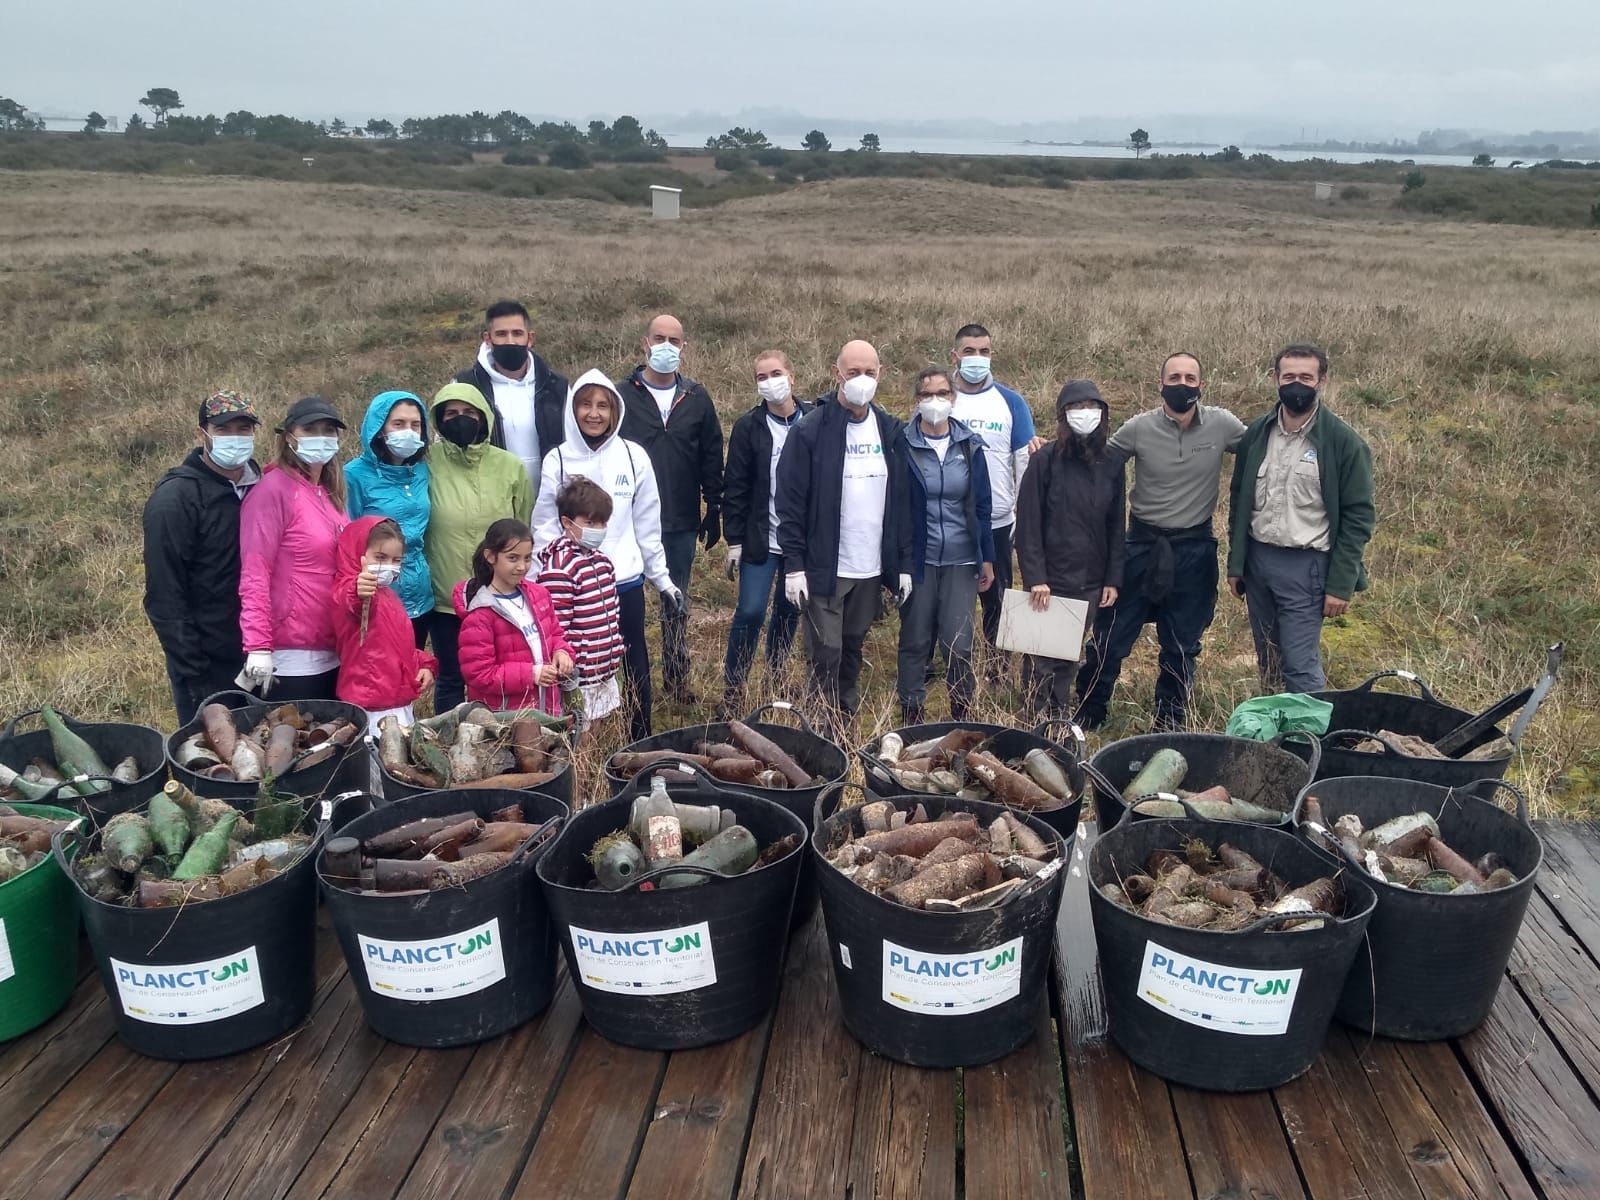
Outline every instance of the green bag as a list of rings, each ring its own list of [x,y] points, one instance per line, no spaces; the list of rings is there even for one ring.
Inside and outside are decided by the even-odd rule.
[[[1309,695],[1289,693],[1251,698],[1241,703],[1230,716],[1225,731],[1228,735],[1266,742],[1281,733],[1301,731],[1319,735],[1326,734],[1333,709],[1332,704]]]

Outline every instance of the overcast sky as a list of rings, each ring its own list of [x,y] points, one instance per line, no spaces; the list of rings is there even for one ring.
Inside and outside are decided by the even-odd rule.
[[[46,114],[129,114],[150,85],[177,88],[190,114],[243,109],[318,117],[510,109],[579,118],[628,112],[650,118],[701,110],[730,114],[749,107],[788,108],[817,117],[1052,122],[1168,114],[1214,118],[1218,138],[1240,137],[1249,121],[1318,129],[1323,136],[1383,136],[1439,126],[1516,130],[1600,127],[1600,3],[1595,0],[1177,0],[1121,0],[1116,4],[1042,0],[831,0],[776,4],[731,0],[506,4],[469,0],[278,0],[244,6],[197,0],[0,0],[0,93]]]

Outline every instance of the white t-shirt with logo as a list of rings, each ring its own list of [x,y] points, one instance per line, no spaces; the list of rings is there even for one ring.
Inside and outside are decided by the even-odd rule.
[[[888,475],[887,462],[876,415],[870,411],[864,420],[848,422],[844,461],[837,576],[846,579],[866,579],[878,577],[882,571],[882,538],[886,510]]]
[[[792,422],[784,422],[774,418],[769,412],[767,418],[772,447],[769,468],[769,552],[773,554],[781,554],[777,533],[779,522],[776,506],[777,475],[779,459],[792,426]]]
[[[992,528],[1002,528],[1013,523],[1016,485],[1012,468],[1013,440],[1013,419],[1010,405],[991,379],[989,385],[979,392],[969,394],[956,390],[952,416],[980,437],[983,443],[991,490]]]
[[[527,641],[536,672],[545,662],[542,638],[524,595],[520,590],[510,595],[493,594],[494,604],[497,610],[515,625]]]
[[[676,383],[661,389],[647,383],[646,387],[654,397],[661,415],[663,423],[666,423],[672,409],[677,393]]]

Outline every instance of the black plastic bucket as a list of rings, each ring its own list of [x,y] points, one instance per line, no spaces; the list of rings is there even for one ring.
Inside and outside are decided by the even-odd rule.
[[[1098,827],[1105,832],[1119,824],[1126,808],[1120,789],[1135,778],[1134,763],[1143,764],[1159,749],[1172,749],[1182,754],[1190,767],[1182,786],[1190,792],[1221,784],[1232,797],[1282,812],[1287,824],[1300,790],[1312,780],[1322,750],[1313,734],[1284,733],[1267,742],[1221,734],[1203,733],[1157,733],[1137,736],[1106,744],[1089,761],[1104,780],[1093,782]],[[1288,749],[1292,746],[1304,746],[1305,757]]]
[[[827,816],[813,835],[812,846],[842,1017],[848,1030],[868,1049],[896,1061],[923,1067],[972,1066],[994,1061],[1025,1043],[1035,1031],[1039,1000],[1048,981],[1056,922],[1069,863],[1070,843],[1037,817],[1017,811],[1014,815],[1055,848],[1059,868],[1009,905],[967,913],[943,913],[911,909],[867,891],[832,867],[826,856],[850,834],[862,834],[859,804]],[[1006,810],[1002,805],[947,796],[905,794],[884,798],[906,812],[922,804],[932,819],[949,812],[972,812],[986,825]]]
[[[69,862],[81,844],[70,830],[57,836],[53,853],[73,884],[93,955],[122,1040],[136,1052],[153,1058],[180,1061],[214,1058],[240,1052],[283,1035],[307,1017],[314,994],[317,890],[315,860],[335,807],[331,798],[313,806],[302,827],[318,839],[299,861],[280,876],[233,896],[174,907],[140,909],[102,902],[82,892]]]
[[[1450,789],[1416,781],[1383,777],[1348,777],[1317,781],[1301,794],[1317,796],[1327,822],[1353,812],[1367,829],[1398,816],[1425,810],[1437,819],[1442,840],[1470,862],[1491,850],[1498,851],[1519,879],[1505,889],[1464,896],[1432,894],[1398,886],[1372,876],[1355,863],[1346,872],[1366,879],[1378,897],[1365,944],[1358,951],[1335,1013],[1341,1021],[1377,1035],[1408,1040],[1437,1040],[1465,1035],[1485,1020],[1504,976],[1543,858],[1543,842],[1527,822],[1525,799],[1520,791],[1497,779],[1482,780],[1467,789]],[[1515,816],[1488,799],[1502,789],[1516,798]]]
[[[1073,795],[1072,799],[1053,808],[1029,810],[1031,814],[1063,836],[1070,848],[1079,824],[1089,781],[1083,767],[1087,754],[1081,730],[1075,725],[1066,726],[1074,740],[1071,745],[1050,739],[1044,731],[1052,722],[1043,722],[1033,730],[1008,729],[992,736],[986,748],[1004,762],[1021,757],[1032,749],[1041,749],[1063,769],[1067,776]]]
[[[311,722],[348,721],[356,725],[357,734],[348,745],[322,763],[285,774],[279,782],[286,792],[317,799],[345,792],[370,792],[371,783],[370,768],[372,757],[366,736],[369,723],[367,711],[356,705],[336,700],[316,699],[279,702],[259,699],[246,692],[222,691],[204,699],[200,707],[213,702],[225,703],[234,713],[237,725],[252,729],[271,710],[289,702]],[[179,764],[175,756],[182,743],[204,728],[200,716],[165,739],[166,765],[174,777],[199,795],[227,800],[231,803],[254,800],[260,786],[258,781],[246,782],[210,779]]]
[[[1376,903],[1371,886],[1347,870],[1340,876],[1347,897],[1344,916],[1325,919],[1321,928],[1270,932],[1254,926],[1234,933],[1185,928],[1149,919],[1106,898],[1099,888],[1145,870],[1146,859],[1157,849],[1179,850],[1192,837],[1214,847],[1224,841],[1246,852],[1295,887],[1338,872],[1337,861],[1299,842],[1292,833],[1265,826],[1186,819],[1126,821],[1097,839],[1088,854],[1090,900],[1111,1036],[1133,1062],[1170,1081],[1205,1090],[1239,1092],[1272,1088],[1302,1075],[1317,1057],[1333,1017],[1335,1005]]]
[[[915,725],[887,731],[859,747],[856,753],[862,765],[866,788],[881,799],[911,794],[889,771],[877,753],[887,732],[898,734],[907,748],[918,742],[942,737],[953,730],[968,729],[982,732],[987,737],[1010,731],[1010,727],[991,723],[972,721],[958,722],[953,721]]]
[[[368,1023],[383,1037],[404,1045],[439,1048],[480,1042],[521,1025],[546,1009],[554,992],[556,950],[544,898],[533,870],[549,838],[504,868],[463,885],[418,896],[365,896],[330,884],[318,859],[324,897]],[[339,830],[337,836],[362,839],[416,820],[470,811],[484,817],[511,804],[520,804],[529,824],[567,817],[566,803],[542,792],[501,789],[448,789],[415,795],[366,813]]]
[[[698,886],[665,890],[614,892],[588,888],[594,874],[585,858],[596,839],[627,826],[634,797],[627,794],[577,811],[535,868],[586,1017],[599,1034],[617,1043],[652,1050],[678,1050],[708,1045],[739,1035],[757,1024],[776,999],[790,918],[805,852],[804,844],[778,861],[735,877],[711,879]],[[693,783],[668,784],[674,802],[729,807],[763,846],[791,834],[803,837],[807,826],[787,808],[750,793],[707,788],[699,778]]]
[[[1408,670],[1385,670],[1352,689],[1314,693],[1315,697],[1333,704],[1316,779],[1343,777],[1393,777],[1450,787],[1466,787],[1483,778],[1503,778],[1510,760],[1510,754],[1485,760],[1431,759],[1405,754],[1386,744],[1382,752],[1354,751],[1355,743],[1382,730],[1414,736],[1431,743],[1475,715],[1440,701],[1425,682]],[[1374,690],[1374,685],[1384,678],[1397,678],[1416,687],[1420,696]],[[1504,735],[1498,727],[1486,730],[1459,749],[1461,755]]]
[[[112,780],[108,789],[91,796],[80,796],[70,784],[59,787],[54,797],[40,802],[74,808],[99,824],[115,814],[144,803],[163,783],[166,770],[163,737],[158,730],[140,725],[111,722],[82,722],[60,713],[64,724],[91,746],[110,770],[131,754],[139,764],[141,777],[129,784]],[[19,722],[41,711],[35,708],[11,718],[0,732],[0,762],[20,773],[34,757],[54,762],[54,753],[48,732],[42,729],[20,734],[15,731]]]

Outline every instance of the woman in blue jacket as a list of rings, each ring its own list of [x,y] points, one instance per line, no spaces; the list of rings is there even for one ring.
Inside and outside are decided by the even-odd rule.
[[[423,543],[430,515],[428,451],[429,431],[425,405],[414,393],[390,390],[373,397],[361,426],[362,453],[345,467],[350,518],[378,515],[395,520],[405,538],[405,553],[399,578],[393,586],[411,619],[418,649],[426,642],[435,601]]]

